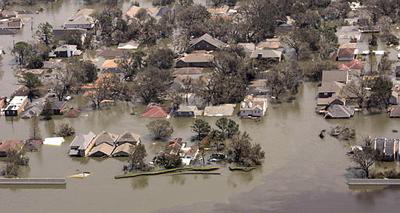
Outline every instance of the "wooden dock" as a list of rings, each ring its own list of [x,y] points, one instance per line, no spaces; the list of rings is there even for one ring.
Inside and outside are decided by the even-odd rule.
[[[346,183],[350,186],[400,186],[400,179],[348,179]]]
[[[53,185],[51,186],[58,185],[66,185],[66,179],[64,178],[0,178],[0,185]]]

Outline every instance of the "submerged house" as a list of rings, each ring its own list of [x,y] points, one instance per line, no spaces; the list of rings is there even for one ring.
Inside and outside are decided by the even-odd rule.
[[[93,9],[79,9],[76,14],[67,21],[64,24],[64,28],[75,28],[86,29],[88,30],[94,28],[95,24],[95,21],[93,17],[91,17],[91,13],[92,15],[94,11]]]
[[[137,145],[141,143],[141,140],[139,135],[129,132],[124,132],[123,134],[118,137],[115,141],[115,144],[118,146],[125,144]]]
[[[349,80],[349,76],[348,71],[336,70],[330,70],[328,71],[323,71],[322,76],[322,81],[321,86],[318,87],[317,102],[317,106],[328,106],[335,99],[340,98],[340,97],[342,90]]]
[[[89,156],[92,157],[107,157],[111,156],[114,150],[115,146],[111,145],[108,143],[102,143],[99,145],[97,145],[90,151]]]
[[[105,143],[111,146],[114,146],[114,142],[117,137],[117,136],[113,134],[106,131],[102,131],[101,133],[97,135],[94,139],[94,142],[95,146],[98,146],[104,143]]]
[[[0,141],[0,157],[7,157],[7,152],[11,150],[20,150],[24,145],[23,141],[19,140],[3,140],[5,141]]]
[[[385,161],[389,161],[400,160],[400,155],[399,151],[400,145],[400,140],[398,139],[378,138],[374,138],[373,141],[373,147],[379,154],[381,160]]]
[[[93,148],[94,144],[94,140],[93,140],[96,136],[93,132],[89,132],[89,133],[85,135],[81,134],[76,136],[75,137],[72,142],[71,141],[69,155],[71,156],[84,157],[89,155],[89,151]]]
[[[354,115],[355,111],[350,107],[338,104],[331,104],[327,109],[327,111],[325,115],[325,118],[342,119],[346,118],[350,118]]]
[[[169,115],[168,111],[164,108],[157,104],[156,104],[152,103],[154,104],[149,104],[146,108],[142,115],[143,117],[152,118],[167,118]]]
[[[117,146],[114,150],[112,154],[113,157],[127,157],[134,151],[135,147],[136,146],[129,143],[124,143],[124,144]]]
[[[227,44],[217,39],[206,33],[200,37],[197,38],[190,41],[189,46],[189,51],[196,51],[200,50],[211,51],[219,50],[227,46]]]
[[[4,112],[5,116],[18,116],[19,114],[20,113],[24,111],[29,101],[29,100],[27,96],[15,96],[9,103],[7,107],[5,108]]]
[[[174,112],[175,116],[180,117],[194,117],[198,115],[201,115],[201,111],[199,110],[198,110],[197,106],[194,106],[180,105],[178,109]]]
[[[240,104],[240,108],[239,115],[242,117],[260,117],[265,115],[268,106],[267,103],[267,98],[261,97],[255,97],[251,95],[248,95]]]
[[[221,104],[223,105],[213,106],[209,106],[205,107],[204,112],[204,116],[213,117],[231,116],[233,115],[236,104]]]

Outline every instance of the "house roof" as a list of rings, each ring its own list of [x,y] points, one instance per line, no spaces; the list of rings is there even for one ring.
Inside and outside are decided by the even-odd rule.
[[[318,87],[318,93],[329,93],[334,92],[339,93],[341,91],[345,84],[335,81],[327,81],[322,83],[320,87]]]
[[[111,156],[112,152],[113,154],[114,146],[107,143],[103,143],[99,145],[98,145],[93,148],[89,154],[89,156],[95,155],[94,154],[99,152],[107,156]]]
[[[202,41],[204,41],[212,45],[217,48],[222,48],[226,46],[227,44],[213,37],[207,33],[203,35],[202,36],[197,38],[190,41],[190,46],[193,46],[197,44]]]
[[[266,39],[265,41],[261,42],[258,43],[256,48],[259,49],[278,49],[283,48],[283,46],[279,38],[272,38],[270,39]]]
[[[62,45],[58,47],[53,51],[73,51],[77,50],[77,45]]]
[[[344,58],[353,57],[355,53],[356,48],[339,48],[337,56],[341,58]]]
[[[105,131],[102,131],[101,133],[97,135],[94,139],[95,145],[97,146],[103,143],[108,143],[109,145],[113,145],[116,138],[116,136],[115,135]]]
[[[256,48],[256,45],[253,43],[238,43],[238,47],[239,46],[243,47],[244,51],[248,53],[249,53],[253,52]]]
[[[256,49],[251,53],[250,58],[259,58],[257,57],[261,56],[261,58],[281,58],[282,56],[282,51],[275,50],[269,49]]]
[[[1,152],[5,152],[12,149],[16,149],[23,145],[23,142],[20,140],[3,140],[5,141],[0,141],[0,150]]]
[[[225,5],[221,7],[212,7],[207,9],[208,12],[213,15],[222,15],[227,14],[229,10],[229,6]]]
[[[179,60],[187,63],[191,63],[208,62],[212,62],[214,58],[214,56],[210,54],[202,52],[197,52],[189,54],[179,59]]]
[[[123,134],[118,137],[115,141],[116,142],[125,142],[132,143],[137,144],[135,143],[140,143],[140,135],[135,134],[130,132],[124,132]]]
[[[340,66],[337,67],[341,70],[347,71],[354,70],[360,71],[363,70],[364,66],[364,64],[361,60],[355,59],[349,62],[338,65]]]
[[[135,146],[129,143],[124,143],[124,144],[117,146],[112,153],[113,157],[115,155],[128,155],[134,150]]]
[[[179,107],[180,108],[176,111],[179,112],[194,112],[198,111],[198,108],[195,106],[189,106],[181,104]]]
[[[89,146],[90,142],[94,139],[96,135],[92,132],[87,133],[89,134],[80,134],[76,136],[73,140],[70,145],[70,147],[79,147],[79,149],[85,149]]]
[[[327,115],[326,113],[325,118],[349,118],[353,116],[354,114],[354,110],[351,108],[346,106],[335,104],[331,105],[330,105],[327,110],[328,110]]]
[[[234,112],[235,106],[237,105],[233,104],[222,104],[224,105],[213,106],[209,106],[205,107],[204,112],[204,116],[218,117],[223,116],[232,116]]]
[[[142,115],[143,117],[154,118],[166,118],[168,116],[168,112],[162,107],[155,104],[149,104],[146,109]]]
[[[265,106],[266,108],[267,103],[267,99],[265,98],[258,97],[254,97],[251,95],[247,96],[246,96],[244,100],[240,103],[240,110],[251,110],[258,109],[263,110]]]
[[[391,118],[400,118],[400,107],[399,105],[395,105],[397,106],[393,106],[390,110],[389,115]]]
[[[66,101],[62,101],[54,100],[56,101],[52,101],[51,104],[51,108],[54,110],[62,110],[65,106],[67,103]]]
[[[129,50],[136,49],[139,47],[139,42],[132,40],[131,41],[124,43],[119,43],[118,48],[119,49]]]
[[[101,66],[102,69],[113,68],[118,68],[119,66],[119,64],[118,64],[116,59],[107,59],[109,60],[105,60]]]
[[[335,70],[324,70],[322,74],[322,82],[331,82],[336,81],[344,83],[348,81],[348,73],[347,71]]]

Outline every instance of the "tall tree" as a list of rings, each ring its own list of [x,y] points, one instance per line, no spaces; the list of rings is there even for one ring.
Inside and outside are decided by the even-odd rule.
[[[143,171],[147,169],[147,164],[145,163],[145,159],[147,155],[147,153],[144,145],[143,144],[139,144],[133,149],[129,151],[132,153],[130,153],[128,161],[129,162],[128,167],[127,165],[127,170],[131,172],[132,171]],[[124,171],[125,169],[126,167],[124,167]]]
[[[39,41],[43,42],[44,44],[48,46],[53,43],[54,34],[53,33],[53,27],[50,23],[46,22],[38,25],[38,28],[35,34]]]
[[[195,138],[200,141],[204,138],[209,134],[211,130],[211,126],[205,121],[201,119],[195,119],[191,127],[192,131],[196,133],[197,134]]]
[[[152,134],[155,140],[156,139],[164,139],[170,137],[174,131],[173,127],[168,120],[155,120],[146,125],[146,126],[148,129]]]
[[[165,95],[167,90],[172,82],[172,78],[171,74],[169,70],[161,70],[155,67],[147,67],[137,75],[133,87],[136,96],[140,97],[146,104],[152,102],[157,102]]]
[[[215,124],[220,132],[221,132],[223,137],[226,139],[231,138],[236,134],[239,132],[239,125],[234,121],[230,119],[225,118],[221,118],[217,120]]]
[[[232,163],[234,163],[240,166],[245,166],[249,167],[251,166],[260,165],[265,157],[265,153],[262,149],[260,145],[261,144],[253,144],[251,143],[252,139],[250,137],[248,133],[244,132],[243,134],[236,134],[232,139],[227,153],[228,161]]]

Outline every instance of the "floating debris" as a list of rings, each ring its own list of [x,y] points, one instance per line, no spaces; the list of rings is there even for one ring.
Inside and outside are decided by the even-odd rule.
[[[355,129],[344,126],[337,126],[333,128],[331,128],[330,133],[331,136],[336,138],[340,140],[347,140],[354,139],[356,134],[356,133]]]

